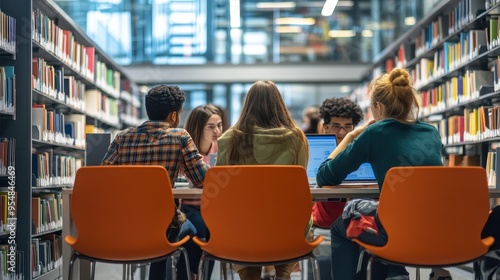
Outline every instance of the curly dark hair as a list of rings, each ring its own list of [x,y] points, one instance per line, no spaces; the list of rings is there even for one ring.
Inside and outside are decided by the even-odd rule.
[[[178,86],[161,85],[151,88],[145,97],[145,101],[146,111],[148,116],[150,120],[155,121],[165,121],[166,117],[172,112],[178,112],[180,111],[185,100],[185,96],[184,91],[180,90]]]
[[[350,100],[346,98],[332,98],[324,100],[319,109],[320,115],[326,125],[330,122],[331,117],[348,118],[352,118],[353,124],[355,127],[363,118],[363,113],[359,105]]]

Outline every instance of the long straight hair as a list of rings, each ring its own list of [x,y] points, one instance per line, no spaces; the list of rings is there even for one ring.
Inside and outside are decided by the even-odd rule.
[[[193,109],[188,116],[186,121],[185,128],[191,136],[195,145],[199,150],[201,146],[201,141],[203,137],[203,134],[205,126],[212,115],[219,115],[222,119],[221,113],[218,108],[210,104],[206,105],[199,106]]]
[[[238,158],[242,155],[253,153],[253,135],[255,127],[266,128],[287,128],[295,132],[298,138],[304,143],[307,141],[304,134],[301,129],[296,126],[286,107],[280,92],[275,84],[271,81],[257,81],[252,85],[247,94],[238,120],[233,127],[234,136],[230,145],[230,162],[234,164],[239,163]],[[293,143],[290,139],[287,144],[292,149]],[[287,133],[284,129],[283,133]]]

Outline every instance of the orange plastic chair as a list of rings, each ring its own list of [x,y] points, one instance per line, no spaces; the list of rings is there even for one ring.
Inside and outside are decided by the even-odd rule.
[[[186,251],[180,246],[189,240],[189,235],[177,242],[171,243],[167,240],[166,233],[175,211],[175,207],[171,183],[167,172],[163,166],[128,166],[104,166],[82,167],[77,172],[72,196],[71,209],[71,214],[78,233],[78,237],[66,236],[65,240],[74,250],[70,262],[69,279],[72,279],[73,265],[76,259],[81,258],[89,260],[92,265],[91,278],[94,279],[95,271],[95,262],[121,263],[129,266],[133,263],[146,263],[160,261],[166,261],[171,256],[174,266],[182,250],[184,254],[188,273],[188,279],[190,279],[189,264]]]
[[[388,241],[386,245],[380,247],[368,244],[356,239],[352,240],[368,251],[372,256],[368,262],[368,279],[371,279],[371,264],[374,259],[379,259],[384,262],[417,268],[417,279],[419,279],[419,267],[439,267],[454,266],[474,261],[484,255],[493,243],[493,237],[481,239],[481,232],[487,220],[489,211],[489,195],[485,169],[478,167],[456,167],[431,166],[427,167],[394,167],[388,171],[381,191],[378,212],[378,216],[387,233]]]
[[[305,234],[311,215],[311,196],[305,168],[298,166],[265,165],[243,166],[236,166],[217,166],[210,168],[206,174],[201,202],[201,214],[210,232],[210,238],[206,243],[194,236],[193,241],[201,247],[203,252],[200,262],[198,275],[204,279],[205,260],[210,259],[250,266],[279,265],[293,262],[303,259],[308,259],[313,263],[315,278],[319,280],[319,268],[312,252],[317,245],[323,240],[321,236],[310,242],[306,238]]]

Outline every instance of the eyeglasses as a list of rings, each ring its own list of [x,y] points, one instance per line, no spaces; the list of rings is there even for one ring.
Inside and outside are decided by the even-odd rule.
[[[209,124],[204,127],[208,130],[215,130],[215,128],[219,128],[217,129],[222,130],[223,126],[223,124],[221,123],[217,123],[219,124]]]
[[[333,132],[338,132],[342,129],[344,129],[345,132],[349,132],[353,130],[354,129],[354,125],[349,125],[342,126],[338,124],[327,124],[325,125],[326,129],[330,129]]]

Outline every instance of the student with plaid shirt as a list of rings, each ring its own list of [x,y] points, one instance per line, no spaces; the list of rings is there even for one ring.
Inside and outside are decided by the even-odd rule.
[[[183,111],[183,104],[185,100],[184,92],[176,86],[159,85],[151,89],[145,97],[146,109],[149,120],[136,127],[125,129],[115,137],[101,163],[103,165],[159,165],[164,166],[169,174],[172,186],[181,169],[195,187],[201,188],[207,168],[202,156],[197,149],[191,137],[187,131],[178,127],[180,120],[180,116]],[[177,240],[188,234],[192,235],[196,234],[196,228],[187,220],[183,223],[185,217],[179,210],[167,233],[171,241]],[[149,279],[166,279],[166,262],[157,262],[151,264]],[[179,262],[178,273],[180,277],[185,277],[185,271],[184,262]],[[180,229],[174,226],[181,224]]]

